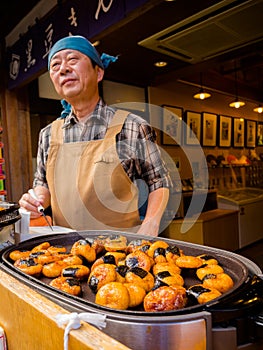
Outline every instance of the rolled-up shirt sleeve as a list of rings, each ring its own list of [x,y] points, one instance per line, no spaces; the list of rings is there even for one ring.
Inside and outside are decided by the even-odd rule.
[[[48,126],[41,130],[39,134],[38,148],[37,157],[37,165],[35,175],[34,173],[33,187],[38,186],[43,186],[47,188],[48,188],[48,186],[46,176],[46,164],[49,148],[50,129],[51,125],[48,125]]]

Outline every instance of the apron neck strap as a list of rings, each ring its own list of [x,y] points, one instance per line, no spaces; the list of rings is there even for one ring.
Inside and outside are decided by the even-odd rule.
[[[51,129],[51,139],[50,143],[51,143],[58,144],[56,143],[62,144],[63,142],[63,130],[62,128],[64,123],[64,119],[58,119],[54,121],[53,121]]]
[[[130,113],[130,112],[123,110],[118,109],[115,113],[111,122],[107,130],[104,138],[107,139],[114,137],[118,134],[119,134],[127,117]]]

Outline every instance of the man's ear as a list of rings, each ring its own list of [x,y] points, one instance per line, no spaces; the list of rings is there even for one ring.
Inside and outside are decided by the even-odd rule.
[[[104,70],[101,68],[97,66],[97,80],[98,82],[102,81],[102,80],[104,76]]]

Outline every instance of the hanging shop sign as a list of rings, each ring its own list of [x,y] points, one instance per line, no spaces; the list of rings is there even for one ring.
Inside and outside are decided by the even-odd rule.
[[[10,89],[20,86],[28,81],[39,72],[44,70],[47,66],[47,59],[50,49],[57,40],[68,35],[82,35],[88,38],[93,37],[109,27],[125,18],[130,12],[149,1],[147,0],[69,0],[54,9],[45,19],[37,20],[35,24],[24,34],[20,38],[11,48],[7,48],[7,58],[9,74],[8,87]]]

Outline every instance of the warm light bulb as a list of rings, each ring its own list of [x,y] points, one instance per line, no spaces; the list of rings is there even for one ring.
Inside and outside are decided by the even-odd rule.
[[[229,106],[237,109],[245,105],[245,102],[237,100],[234,101],[229,104]]]
[[[212,96],[211,95],[211,94],[207,92],[206,92],[201,89],[199,92],[200,93],[195,94],[193,97],[196,99],[204,100]]]
[[[263,112],[263,107],[259,105],[259,106],[253,109],[254,112],[261,113]]]

